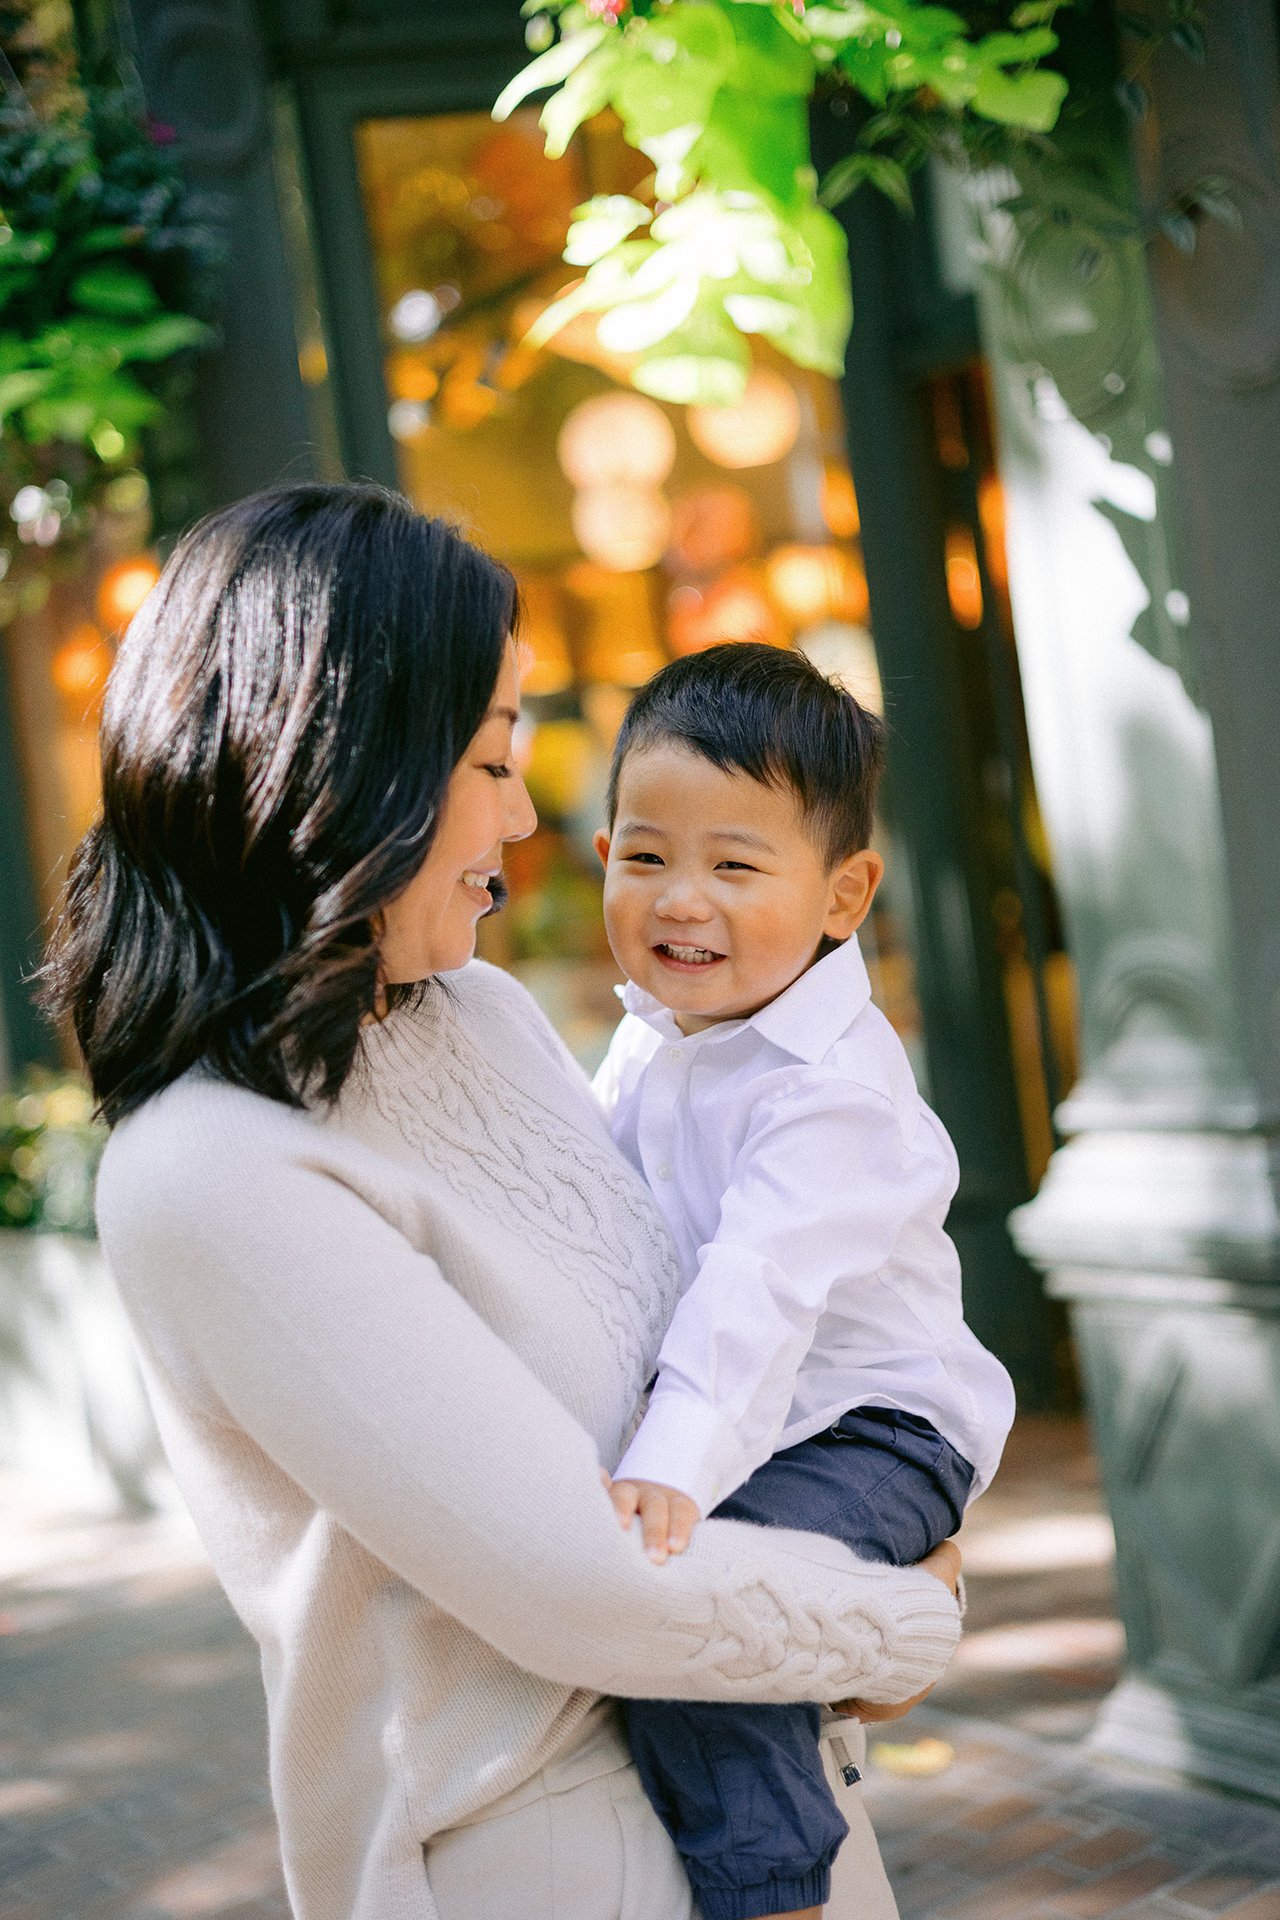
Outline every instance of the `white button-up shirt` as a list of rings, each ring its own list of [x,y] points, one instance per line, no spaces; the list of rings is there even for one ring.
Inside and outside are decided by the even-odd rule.
[[[632,984],[621,990],[627,1011],[595,1081],[618,1144],[646,1178],[676,1242],[685,1288],[665,1337],[650,1406],[616,1473],[677,1487],[708,1514],[775,1452],[810,1437],[854,1407],[888,1407],[925,1417],[975,1467],[974,1495],[990,1481],[1015,1412],[1010,1377],[963,1322],[959,1259],[943,1225],[959,1179],[955,1151],[942,1125],[920,1096],[903,1048],[886,1017],[871,1003],[869,979],[855,938],[819,961],[759,1013],[683,1037],[668,1009]]]

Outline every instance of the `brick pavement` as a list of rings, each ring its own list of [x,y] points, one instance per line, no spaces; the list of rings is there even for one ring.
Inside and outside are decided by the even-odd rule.
[[[1094,1706],[1113,1681],[1121,1646],[1110,1603],[1108,1536],[1079,1427],[1042,1421],[1025,1423],[1001,1479],[965,1529],[971,1592],[969,1629],[961,1656],[929,1705],[882,1733],[866,1789],[905,1920],[1280,1920],[1280,1811],[1102,1763],[1083,1742]],[[47,1512],[22,1485],[0,1486],[8,1524],[0,1565],[0,1916],[15,1920],[287,1920],[266,1787],[263,1714],[255,1653],[218,1592],[187,1522],[176,1515],[106,1522]]]

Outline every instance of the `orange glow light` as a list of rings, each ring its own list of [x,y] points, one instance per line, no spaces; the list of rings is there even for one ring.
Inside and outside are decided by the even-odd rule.
[[[101,697],[112,663],[112,654],[98,628],[87,621],[75,627],[54,654],[51,664],[51,678],[58,693],[68,700],[88,704]]]
[[[993,472],[983,476],[978,489],[978,512],[983,534],[986,562],[991,575],[999,587],[1007,589],[1006,528],[1004,495],[997,475]]]
[[[115,563],[104,572],[98,588],[97,607],[100,620],[108,630],[114,630],[126,624],[140,608],[158,579],[160,568],[150,555],[138,555]]]
[[[860,531],[860,515],[852,477],[847,468],[838,462],[828,461],[824,465],[820,491],[820,507],[824,522],[832,534],[841,539],[851,539]]]
[[[668,600],[669,639],[674,652],[681,654],[692,653],[722,642],[752,641],[783,647],[789,639],[777,610],[759,583],[754,569],[746,568],[731,571],[705,590],[691,586],[677,587]]]
[[[438,372],[423,356],[407,351],[396,351],[387,357],[387,382],[393,398],[419,402],[425,402],[433,399],[440,385]]]
[[[945,557],[947,589],[953,615],[961,627],[973,630],[981,625],[983,614],[983,600],[981,582],[973,536],[968,527],[954,527],[946,534]]]
[[[775,549],[766,565],[768,584],[775,601],[800,630],[831,618],[859,622],[867,617],[868,601],[865,577],[859,564],[843,548],[791,545]]]
[[[708,458],[727,468],[740,469],[772,464],[788,454],[798,438],[801,421],[800,403],[795,390],[784,377],[767,369],[758,369],[749,376],[741,401],[734,405],[715,407],[698,405],[690,407],[686,416],[687,429],[696,446]]]

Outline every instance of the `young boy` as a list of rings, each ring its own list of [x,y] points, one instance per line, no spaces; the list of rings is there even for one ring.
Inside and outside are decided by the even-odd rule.
[[[606,830],[595,838],[606,872],[603,908],[628,1010],[595,1083],[618,1143],[647,1179],[676,1241],[686,1285],[663,1343],[649,1408],[615,1475],[611,1495],[624,1526],[639,1515],[651,1557],[681,1551],[705,1514],[823,1531],[868,1558],[915,1563],[949,1534],[995,1470],[1013,1414],[1012,1383],[963,1322],[958,1258],[943,1226],[958,1180],[953,1146],[918,1092],[901,1043],[871,997],[856,939],[884,870],[868,843],[882,752],[880,723],[796,653],[745,643],[716,647],[663,668],[633,699],[615,746]],[[680,1850],[705,1920],[818,1915],[846,1826],[826,1785],[818,1748],[819,1709],[627,1702],[633,1753],[650,1797]]]

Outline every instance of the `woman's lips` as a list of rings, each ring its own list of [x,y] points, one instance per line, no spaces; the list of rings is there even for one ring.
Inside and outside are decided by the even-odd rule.
[[[494,897],[490,886],[496,876],[472,870],[461,875],[460,883],[475,900],[482,909],[486,910],[492,907]]]
[[[726,956],[713,950],[689,944],[664,942],[654,945],[651,950],[658,961],[667,969],[687,975],[706,973],[725,960]]]

